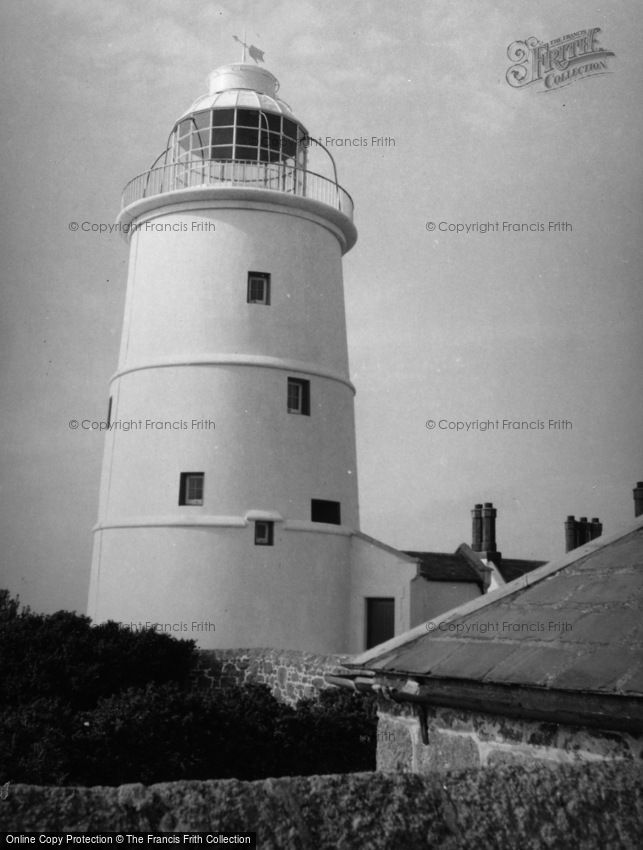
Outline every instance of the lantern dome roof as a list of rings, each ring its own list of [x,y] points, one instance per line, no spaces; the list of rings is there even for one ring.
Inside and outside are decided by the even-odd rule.
[[[254,109],[281,114],[296,122],[296,119],[289,105],[276,96],[280,85],[277,78],[270,72],[255,65],[243,63],[234,63],[217,67],[209,76],[209,92],[199,97],[181,117],[203,110],[214,108],[232,108],[236,107]]]

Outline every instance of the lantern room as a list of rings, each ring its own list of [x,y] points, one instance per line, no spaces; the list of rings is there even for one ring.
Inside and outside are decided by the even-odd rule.
[[[134,213],[129,207],[140,200],[197,187],[227,190],[231,187],[274,191],[313,200],[335,208],[352,222],[353,204],[349,194],[339,185],[335,160],[319,139],[310,136],[306,128],[294,115],[289,105],[278,97],[279,83],[275,76],[264,68],[243,63],[221,65],[209,75],[209,92],[199,97],[175,123],[169,135],[165,148],[148,169],[129,182],[123,192],[123,212],[119,221],[129,223]],[[350,224],[345,250],[355,242],[355,230]]]
[[[168,161],[177,163],[198,160],[229,161],[233,160],[254,163],[278,163],[305,168],[307,149],[305,128],[296,120],[287,104],[276,97],[279,84],[276,78],[267,70],[244,64],[224,65],[211,73],[209,80],[210,93],[198,99],[176,124],[170,136],[168,147]]]

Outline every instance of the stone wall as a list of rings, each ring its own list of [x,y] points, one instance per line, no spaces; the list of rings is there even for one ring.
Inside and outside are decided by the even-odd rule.
[[[346,672],[341,663],[348,656],[327,656],[292,650],[261,649],[204,650],[200,652],[200,662],[197,676],[210,683],[212,687],[222,687],[233,684],[261,683],[266,684],[277,699],[293,705],[300,699],[314,697],[324,688],[330,687],[324,680],[324,675]]]
[[[147,787],[140,785],[86,788],[9,786],[6,798],[0,799],[0,830],[13,832],[55,830],[69,833],[99,830],[125,832],[256,831],[260,850],[386,849],[424,850],[428,847],[456,850],[460,848],[578,848],[602,850],[640,847],[640,832],[643,821],[643,773],[631,764],[603,763],[599,764],[508,766],[424,776],[412,774],[357,774],[270,779],[248,783],[235,780],[164,783]]]
[[[553,763],[587,762],[606,760],[640,760],[643,755],[643,741],[628,734],[511,718],[477,712],[438,707],[427,707],[428,744],[423,744],[417,708],[408,703],[394,703],[382,700],[379,705],[377,737],[377,769],[381,771],[410,771],[422,773],[465,768],[489,767],[502,764],[546,762]]]

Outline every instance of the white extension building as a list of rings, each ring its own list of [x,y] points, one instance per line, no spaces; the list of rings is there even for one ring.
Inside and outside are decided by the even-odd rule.
[[[311,160],[320,154],[304,127],[277,95],[278,81],[265,69],[242,63],[220,67],[210,75],[210,93],[198,99],[173,127],[167,148],[150,169],[127,184],[120,221],[130,240],[129,272],[119,363],[111,384],[98,522],[96,526],[88,613],[95,621],[114,620],[137,627],[153,624],[177,636],[196,639],[202,647],[278,647],[330,653],[354,652],[410,627],[410,586],[418,561],[359,533],[353,387],[349,377],[341,257],[356,243],[352,199],[337,181],[331,159],[325,176],[311,169]]]

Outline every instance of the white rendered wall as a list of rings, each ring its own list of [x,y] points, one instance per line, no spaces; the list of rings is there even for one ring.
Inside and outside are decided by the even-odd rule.
[[[446,612],[458,607],[473,599],[478,598],[482,593],[479,585],[475,582],[440,582],[428,580],[421,576],[416,576],[411,585],[411,619],[409,629],[442,615]]]
[[[417,560],[361,533],[352,535],[350,609],[348,644],[348,653],[359,653],[365,651],[366,639],[366,599],[370,597],[392,597],[395,601],[394,635],[402,634],[410,628],[411,581],[417,573]]]
[[[276,523],[274,547],[255,547],[253,522],[244,527],[139,527],[105,530],[96,534],[96,546],[102,563],[101,580],[92,584],[97,597],[92,616],[99,621],[111,619],[137,629],[139,623],[159,623],[159,629],[178,637],[193,639],[206,648],[272,647],[317,652],[335,653],[346,652],[349,615],[346,586],[349,567],[350,537],[345,534],[312,532],[285,529],[283,523]]]
[[[141,228],[188,227],[188,231],[138,230],[132,234],[128,288],[119,370],[178,355],[241,353],[297,359],[318,364],[349,379],[340,244],[332,232],[301,212],[275,205],[257,204],[231,208],[231,202],[208,201],[209,210],[192,201],[182,212],[166,206],[137,221]],[[246,304],[246,278],[249,270],[272,273],[271,307]],[[194,224],[216,226],[215,232],[191,231]]]
[[[342,524],[354,529],[358,525],[352,392],[342,382],[311,376],[311,416],[287,413],[287,375],[296,375],[292,370],[232,365],[202,365],[148,369],[127,373],[114,383],[112,413],[113,422],[136,426],[126,431],[116,428],[107,434],[100,521],[102,525],[167,516],[188,521],[205,516],[245,516],[248,511],[275,511],[285,519],[309,520],[311,498],[340,501]],[[202,507],[178,505],[180,472],[204,472],[204,498]],[[146,422],[184,423],[186,428],[170,429],[145,428]],[[214,423],[215,428],[192,428],[192,420]]]
[[[140,227],[132,235],[123,335],[118,370],[111,387],[113,430],[107,433],[88,613],[94,620],[115,619],[122,622],[214,623],[215,630],[185,634],[207,647],[268,646],[334,652],[345,651],[350,583],[350,531],[359,528],[352,387],[349,383],[341,265],[342,243],[331,221],[323,219],[323,205],[302,201],[300,210],[289,204],[251,202],[241,189],[235,199],[221,200],[215,191],[195,192],[199,199],[159,206],[134,222]],[[287,376],[311,381],[310,417],[286,412]],[[180,472],[205,473],[204,505],[178,505]],[[327,499],[341,503],[342,527],[310,523],[310,499]],[[246,303],[248,271],[271,273],[271,306]],[[275,519],[274,547],[254,546],[254,518]],[[156,428],[156,423],[186,423],[184,428]],[[200,419],[215,426],[193,427]]]

